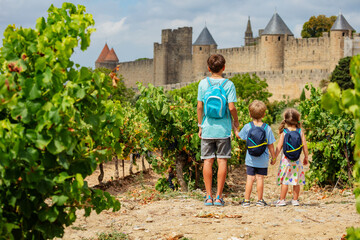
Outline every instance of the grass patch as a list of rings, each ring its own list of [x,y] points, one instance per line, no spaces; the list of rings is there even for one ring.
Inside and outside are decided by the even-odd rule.
[[[128,235],[125,233],[114,231],[115,232],[107,233],[100,233],[98,236],[98,240],[128,240],[130,239]]]
[[[84,227],[78,226],[72,226],[71,228],[75,230],[83,231],[87,231],[88,230]]]

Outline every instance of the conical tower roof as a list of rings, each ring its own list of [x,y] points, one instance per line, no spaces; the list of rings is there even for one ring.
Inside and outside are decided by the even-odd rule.
[[[331,29],[331,31],[338,30],[350,30],[354,31],[353,27],[348,23],[344,16],[340,13],[338,16]]]
[[[193,45],[217,45],[215,41],[209,31],[206,26],[204,28],[197,39]]]
[[[251,22],[250,21],[250,17],[249,15],[247,26],[246,32],[244,33],[252,33]]]
[[[285,34],[289,35],[293,35],[293,34],[282,19],[277,13],[275,13],[267,25],[262,34],[263,35],[285,35]]]
[[[97,60],[95,61],[98,62],[103,62],[110,51],[108,46],[107,43],[106,43]]]
[[[104,60],[105,61],[109,61],[118,62],[119,60],[113,48],[111,50],[107,55]]]

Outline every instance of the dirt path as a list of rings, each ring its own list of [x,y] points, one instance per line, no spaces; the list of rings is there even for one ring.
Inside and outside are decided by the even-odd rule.
[[[302,204],[299,208],[290,205],[283,207],[257,207],[253,204],[248,208],[240,207],[239,202],[243,197],[245,182],[245,171],[243,167],[230,172],[227,182],[230,187],[224,199],[226,203],[226,207],[205,207],[200,199],[205,194],[199,190],[189,194],[176,192],[166,195],[160,195],[154,191],[154,185],[158,176],[152,173],[138,174],[110,187],[108,191],[117,196],[122,204],[121,210],[115,213],[106,211],[98,215],[94,213],[89,217],[85,219],[82,212],[78,212],[78,218],[74,225],[67,228],[63,239],[97,239],[97,234],[105,232],[124,232],[132,239],[177,239],[181,236],[191,239],[313,239],[340,239],[346,232],[346,228],[351,226],[360,227],[360,215],[356,213],[354,196],[349,190],[341,191],[337,189],[324,192],[319,189],[313,189],[309,191],[301,191],[300,199]],[[270,204],[278,198],[280,190],[275,183],[275,176],[277,172],[277,165],[269,167],[269,175],[265,181],[264,199]],[[252,193],[252,198],[256,199],[256,192]],[[291,194],[286,199],[291,200]]]

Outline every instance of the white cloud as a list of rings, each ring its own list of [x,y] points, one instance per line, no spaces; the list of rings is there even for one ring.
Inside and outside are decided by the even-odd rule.
[[[128,29],[128,27],[125,23],[126,19],[126,17],[125,17],[118,21],[109,21],[103,22],[99,24],[96,24],[95,27],[97,30],[95,34],[94,33],[94,37],[99,38],[107,38],[115,36],[124,31]]]
[[[303,26],[303,24],[297,24],[295,27],[294,31],[293,32],[293,33],[296,38],[300,38],[301,37],[301,33]]]

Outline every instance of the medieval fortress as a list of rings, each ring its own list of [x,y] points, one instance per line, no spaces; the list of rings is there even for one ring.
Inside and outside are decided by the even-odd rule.
[[[341,58],[360,54],[360,37],[346,20],[342,14],[338,16],[329,33],[324,32],[322,37],[316,38],[296,38],[279,15],[275,13],[263,31],[259,29],[259,37],[254,39],[249,18],[245,35],[245,46],[232,48],[218,49],[215,41],[206,26],[193,44],[192,27],[184,27],[173,30],[167,29],[162,30],[162,36],[161,43],[154,43],[154,59],[146,59],[128,62],[119,62],[114,50],[105,46],[95,64],[96,68],[105,67],[112,69],[119,66],[117,73],[124,77],[125,84],[129,87],[136,87],[136,82],[151,83],[156,86],[162,86],[166,89],[178,88],[199,80],[209,75],[206,61],[211,54],[218,53],[223,55],[226,60],[225,77],[230,78],[236,74],[255,73],[261,78],[265,78],[269,86],[268,90],[273,94],[272,100],[281,100],[285,96],[292,98],[298,98],[306,83],[310,82],[317,87],[322,79],[327,79]]]

